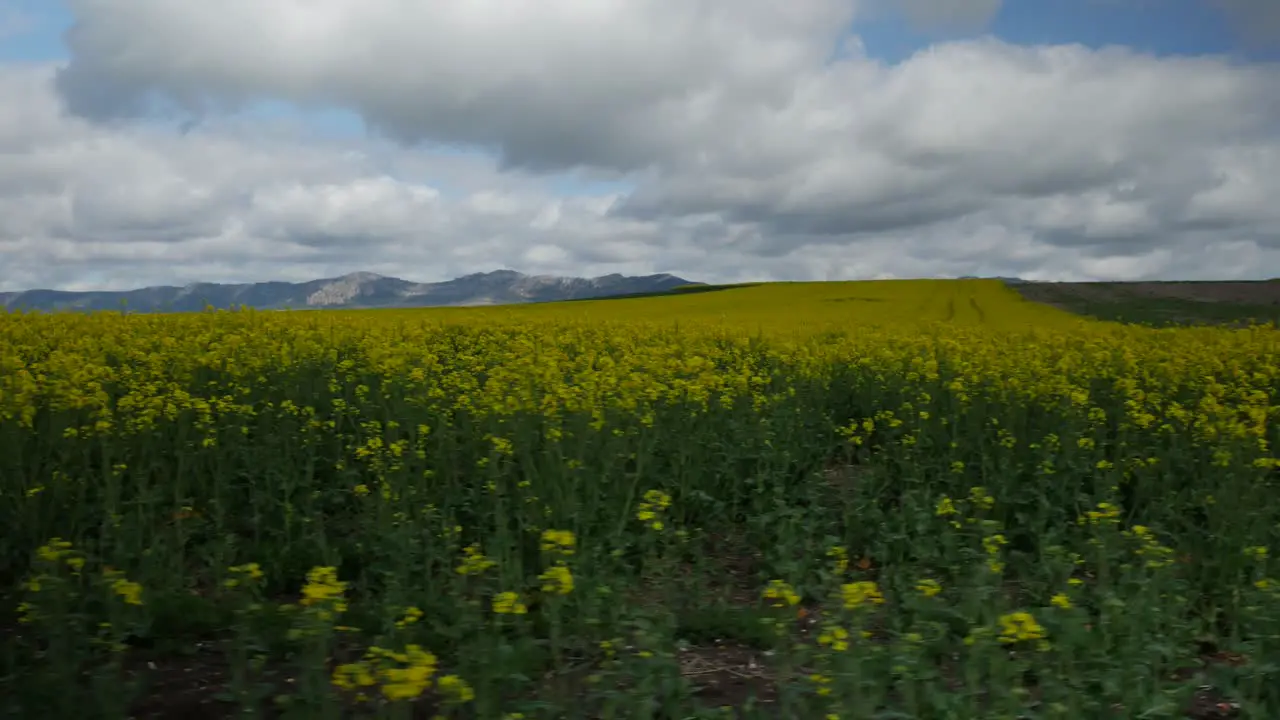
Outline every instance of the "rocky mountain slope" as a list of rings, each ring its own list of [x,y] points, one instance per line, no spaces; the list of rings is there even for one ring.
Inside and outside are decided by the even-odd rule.
[[[245,305],[260,309],[271,309],[472,306],[557,301],[665,291],[682,285],[699,284],[668,274],[634,277],[615,274],[592,278],[526,275],[509,269],[469,275],[444,282],[420,283],[364,272],[300,283],[272,282],[241,284],[196,283],[182,287],[156,286],[127,291],[97,291],[77,292],[46,290],[0,293],[0,307],[31,310],[118,310],[123,307],[136,312],[197,312],[208,306],[223,308]]]

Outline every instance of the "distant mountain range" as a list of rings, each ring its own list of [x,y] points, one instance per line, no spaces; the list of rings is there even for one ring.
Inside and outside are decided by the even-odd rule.
[[[963,280],[991,279],[998,280],[1008,285],[1014,285],[1027,284],[1033,282],[1016,277],[1005,277],[1003,276],[987,277],[968,275],[959,277],[958,279]]]
[[[157,286],[127,291],[93,291],[79,292],[40,290],[0,293],[0,308],[55,311],[127,310],[138,312],[193,312],[207,307],[228,308],[243,305],[261,309],[436,307],[445,306],[477,306],[558,301],[661,292],[683,285],[702,285],[668,274],[633,277],[614,274],[593,278],[532,276],[509,270],[473,274],[438,283],[417,283],[360,271],[339,277],[299,283],[269,282],[242,284],[195,283],[183,287]]]

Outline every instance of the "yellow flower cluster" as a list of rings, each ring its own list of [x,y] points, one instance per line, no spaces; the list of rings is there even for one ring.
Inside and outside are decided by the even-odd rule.
[[[1048,650],[1047,633],[1031,613],[1020,611],[1003,615],[999,619],[1000,633],[998,638],[1001,643],[1010,644],[1025,641],[1037,641],[1037,649]]]
[[[495,613],[500,614],[509,614],[522,615],[528,612],[527,607],[522,601],[519,594],[515,592],[507,591],[496,594],[492,601],[492,608]]]
[[[762,597],[774,607],[778,608],[797,605],[800,600],[800,596],[789,583],[779,579],[769,581],[762,593]]]
[[[63,572],[69,571],[73,577],[80,577],[85,564],[85,558],[70,542],[55,536],[35,551],[36,572],[23,581],[22,586],[28,597],[17,605],[18,621],[23,624],[32,624],[42,617],[35,596],[45,591],[47,583],[57,583]],[[137,591],[140,595],[140,586]]]
[[[239,587],[246,582],[251,583],[256,582],[263,578],[263,573],[258,563],[248,563],[242,565],[232,566],[228,568],[228,573],[232,576],[224,581],[224,587],[230,589]]]
[[[302,598],[299,602],[303,606],[312,609],[318,618],[324,621],[330,621],[338,614],[346,611],[347,605],[344,594],[348,584],[338,580],[336,568],[331,566],[320,566],[308,571],[306,584],[302,588]]]
[[[826,555],[832,562],[832,569],[837,575],[845,572],[848,568],[849,563],[847,549],[841,546],[834,546],[827,551]]]
[[[1124,531],[1123,535],[1135,541],[1138,545],[1135,553],[1144,559],[1145,566],[1149,568],[1157,568],[1169,566],[1173,563],[1174,551],[1170,548],[1162,545],[1149,528],[1142,525],[1134,525],[1130,530]]]
[[[1115,525],[1119,523],[1120,509],[1112,504],[1107,502],[1099,502],[1096,510],[1087,511],[1077,519],[1077,523],[1081,525]]]
[[[127,579],[121,571],[111,568],[105,568],[104,577],[108,584],[112,593],[122,599],[126,604],[139,606],[143,604],[142,597],[142,586],[138,583]]]
[[[346,690],[362,690],[368,688],[379,687],[384,697],[392,702],[415,700],[432,687],[439,661],[434,654],[414,644],[408,644],[401,652],[375,646],[368,648],[362,660],[337,666],[332,674],[332,682],[336,687]],[[474,693],[466,683],[455,676],[444,676],[438,680],[439,690],[458,701],[464,702],[474,698]]]
[[[871,581],[860,581],[841,586],[841,596],[845,609],[853,609],[872,604],[884,604],[884,599],[877,584]]]
[[[842,627],[837,625],[832,625],[825,628],[820,634],[818,639],[819,645],[829,648],[837,652],[843,652],[849,649],[849,632]]]
[[[413,625],[420,621],[425,613],[419,608],[415,606],[410,606],[405,609],[401,618],[397,620],[395,624],[397,629],[403,629]]]
[[[22,581],[20,586],[27,596],[17,604],[18,621],[25,625],[52,618],[46,611],[45,601],[40,596],[48,593],[63,594],[63,598],[79,596],[84,591],[84,584],[88,579],[83,572],[86,563],[85,556],[68,541],[55,537],[37,549],[35,555],[35,572]],[[93,583],[93,587],[99,588],[109,598],[130,606],[144,606],[143,585],[127,577],[123,571],[107,566],[102,568],[101,584]],[[118,641],[111,641],[106,644],[118,651],[124,648]],[[99,630],[110,630],[111,622],[101,622]]]
[[[815,693],[820,696],[827,696],[831,694],[832,690],[830,686],[832,682],[832,677],[817,673],[813,673],[808,676],[809,681],[814,685]]]
[[[718,397],[748,397],[758,406],[787,395],[787,380],[769,372],[754,355],[733,352],[731,347],[764,330],[777,341],[767,353],[791,365],[797,376],[819,374],[839,363],[916,383],[940,380],[944,361],[954,369],[947,386],[960,400],[986,390],[1048,405],[1069,404],[1090,411],[1092,378],[1108,377],[1124,398],[1122,425],[1142,429],[1192,429],[1205,443],[1227,438],[1264,439],[1272,413],[1268,397],[1280,366],[1280,343],[1271,332],[1203,329],[1163,332],[1084,321],[1024,301],[998,282],[909,282],[777,284],[645,301],[609,301],[450,312],[446,332],[440,310],[365,313],[211,313],[192,315],[0,315],[0,418],[30,427],[39,408],[83,413],[67,438],[140,432],[189,416],[211,446],[218,444],[218,426],[235,426],[268,409],[249,393],[256,379],[350,355],[336,369],[330,388],[354,390],[337,408],[357,414],[363,401],[400,392],[424,404],[449,406],[482,415],[535,411],[554,418],[575,410],[603,419],[608,407],[650,418],[658,403],[674,401],[706,405]],[[352,455],[384,471],[405,454],[423,450],[410,443],[364,437]],[[315,403],[296,398],[269,410],[323,428]],[[927,421],[928,407],[881,417],[886,427]],[[210,368],[226,374],[229,382],[207,389],[194,380]],[[982,315],[956,315],[956,308],[987,307]],[[1007,447],[1021,440],[1006,433],[998,441]],[[507,442],[494,436],[495,448],[506,454]]]
[[[953,500],[949,497],[943,496],[936,505],[935,514],[940,517],[945,517],[958,514],[958,510],[956,508]]]
[[[974,507],[981,509],[988,510],[994,507],[995,501],[994,497],[990,495],[986,487],[976,486],[971,488],[969,498]],[[1001,432],[1007,432],[1002,429]]]
[[[1280,342],[1273,331],[1198,329],[1161,332],[1083,320],[1023,300],[998,281],[764,284],[667,298],[467,310],[318,313],[217,312],[192,315],[56,315],[0,314],[0,422],[31,429],[39,412],[65,413],[71,423],[60,442],[145,433],[182,419],[193,426],[195,447],[217,447],[228,430],[246,433],[264,417],[287,419],[310,437],[358,427],[338,468],[359,463],[375,476],[352,486],[359,496],[390,492],[379,477],[404,467],[405,457],[426,457],[425,432],[400,431],[369,413],[391,398],[443,412],[464,411],[476,417],[537,413],[545,417],[546,439],[563,438],[567,413],[584,413],[600,431],[609,412],[622,411],[651,426],[658,407],[675,403],[704,410],[745,400],[758,409],[792,397],[799,383],[840,369],[906,385],[912,402],[878,410],[846,429],[861,442],[883,442],[882,433],[909,447],[918,441],[922,426],[942,421],[924,384],[941,383],[960,406],[978,396],[1076,410],[1095,429],[1116,421],[1120,429],[1189,434],[1197,443],[1213,445],[1215,462],[1266,469],[1279,463],[1266,443],[1268,425],[1276,420],[1269,396],[1280,374]],[[260,383],[307,368],[327,368],[329,398],[308,394],[268,401]],[[1018,438],[1008,428],[997,428],[998,443],[1006,449],[1028,442],[1047,448],[1050,439]],[[1123,405],[1096,406],[1097,379],[1104,379]],[[24,480],[12,495],[39,499],[48,483]],[[510,439],[489,433],[489,440],[499,457],[520,451]],[[644,522],[661,528],[660,502],[648,500]],[[1088,450],[1096,440],[1088,435],[1055,440]],[[962,459],[946,461],[957,475],[973,472]],[[1052,457],[1039,461],[1043,475],[1057,471]],[[952,515],[956,502],[944,498],[938,514]],[[991,496],[979,494],[971,499],[981,508]],[[1241,441],[1255,448],[1240,457]],[[769,344],[751,344],[763,332]]]
[[[982,542],[984,550],[987,556],[987,565],[989,570],[993,573],[998,574],[1003,572],[1005,567],[1004,563],[1000,558],[1001,554],[1001,550],[1008,542],[1003,534],[994,534],[983,538]]]
[[[479,575],[496,566],[496,562],[486,557],[481,551],[479,544],[474,543],[463,548],[463,559],[455,571],[460,575]]]
[[[541,537],[541,551],[553,557],[558,557],[553,565],[538,576],[542,592],[554,595],[568,595],[574,590],[575,584],[573,574],[563,558],[574,555],[576,546],[576,537],[572,531],[550,529],[543,531]],[[506,592],[498,595],[493,602],[495,612],[510,614],[522,614],[527,611],[515,593]]]
[[[83,555],[73,548],[72,543],[56,537],[36,550],[36,555],[39,560],[50,565],[63,564],[73,572],[78,573],[82,570],[85,561]]]
[[[576,539],[573,531],[548,529],[542,533],[541,542],[541,548],[543,552],[555,555],[571,556],[575,553]]]
[[[925,597],[933,597],[942,592],[942,586],[938,581],[926,578],[917,582],[916,589],[919,593]]]
[[[540,589],[544,592],[555,595],[568,595],[574,590],[575,584],[573,574],[565,564],[561,563],[549,568],[538,576],[542,584]]]
[[[636,514],[637,519],[646,524],[653,530],[661,531],[665,526],[660,516],[671,505],[671,498],[667,493],[657,490],[649,490],[644,493],[643,500],[639,505]]]

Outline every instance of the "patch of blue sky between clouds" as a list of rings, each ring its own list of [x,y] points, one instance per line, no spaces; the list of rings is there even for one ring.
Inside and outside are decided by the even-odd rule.
[[[241,119],[251,122],[279,123],[286,125],[300,124],[308,130],[322,137],[332,139],[358,139],[366,137],[365,123],[359,114],[342,108],[309,109],[299,108],[290,103],[272,100],[265,100],[254,103],[237,114]]]
[[[68,8],[58,0],[0,0],[0,63],[17,62],[45,62],[66,60],[67,53],[63,40],[63,33],[74,23],[74,17]]]
[[[69,53],[64,41],[64,34],[74,24],[75,16],[61,0],[0,0],[0,63],[36,63],[61,62],[69,59]],[[300,109],[288,103],[261,100],[235,114],[247,122],[275,122],[287,126],[299,126],[321,137],[335,139],[352,139],[365,137],[365,125],[356,113],[341,109]],[[187,119],[179,119],[176,124],[189,130],[198,124]],[[162,124],[172,124],[173,118],[152,118]],[[157,103],[157,115],[164,116],[164,103]]]
[[[1228,55],[1250,60],[1280,60],[1280,48],[1247,48],[1214,0],[1006,0],[989,26],[977,32],[943,34],[916,30],[900,13],[883,13],[855,25],[852,31],[859,36],[868,56],[891,64],[901,62],[936,42],[990,36],[1018,45],[1080,44],[1089,47],[1125,46],[1135,51],[1161,56]]]
[[[440,192],[443,198],[458,199],[484,190],[492,184],[491,173],[501,173],[501,153],[498,148],[426,141],[417,143],[410,148],[388,141],[380,141],[375,137],[372,147],[373,157],[394,178],[404,182],[425,184]],[[557,197],[601,197],[630,194],[638,186],[634,180],[575,169],[567,171],[548,173],[533,173],[521,170],[507,170],[506,174],[518,183],[533,182],[540,190]]]

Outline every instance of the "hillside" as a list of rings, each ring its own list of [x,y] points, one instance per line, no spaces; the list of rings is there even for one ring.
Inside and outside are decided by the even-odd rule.
[[[1026,299],[1096,319],[1159,326],[1208,324],[1215,325],[1239,325],[1251,323],[1280,322],[1280,280],[1263,281],[1026,283],[1018,284],[1013,288]]]
[[[615,274],[592,278],[526,275],[509,269],[485,273],[478,273],[438,283],[420,283],[364,272],[300,283],[270,282],[239,284],[196,283],[184,286],[156,286],[127,291],[74,292],[46,290],[0,293],[0,308],[52,311],[76,310],[83,311],[126,309],[139,312],[189,312],[202,310],[206,307],[227,308],[244,305],[260,309],[351,308],[474,306],[544,302],[590,298],[624,294],[653,293],[696,283],[668,274],[632,277]]]

